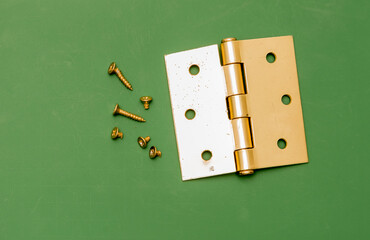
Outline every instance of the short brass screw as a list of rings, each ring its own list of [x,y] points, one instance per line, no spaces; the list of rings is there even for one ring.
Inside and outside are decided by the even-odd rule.
[[[117,67],[115,62],[111,63],[111,64],[108,69],[108,73],[111,75],[111,74],[115,73],[121,81],[126,87],[132,91],[133,90],[132,86],[123,75],[121,71]]]
[[[118,127],[114,127],[111,134],[111,138],[114,139],[119,138],[123,139],[123,134],[121,131],[120,133]]]
[[[161,151],[157,150],[158,149],[154,146],[153,145],[150,149],[149,153],[149,157],[152,159],[156,158],[157,156],[161,157]]]
[[[148,96],[144,96],[140,98],[140,100],[144,105],[144,107],[146,110],[149,109],[149,104],[152,100],[152,97]]]
[[[150,137],[148,136],[144,138],[143,137],[139,137],[137,140],[139,145],[140,145],[140,147],[144,149],[145,148],[147,147],[147,143],[150,141]]]
[[[119,114],[132,119],[140,122],[146,122],[146,120],[145,120],[141,117],[134,114],[128,112],[120,108],[118,104],[117,103],[114,109],[113,114],[114,115]]]

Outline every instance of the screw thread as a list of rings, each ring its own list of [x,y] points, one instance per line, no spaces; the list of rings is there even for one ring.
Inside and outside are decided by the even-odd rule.
[[[144,108],[147,109],[149,109],[149,103],[147,102],[144,103]]]
[[[160,157],[161,157],[161,151],[157,150],[157,151],[156,155]]]
[[[119,109],[118,112],[120,114],[127,117],[140,122],[144,122],[147,120],[145,120],[141,117],[134,114],[133,114],[121,109]]]
[[[149,142],[151,138],[148,136],[144,138],[146,142]]]
[[[116,74],[121,81],[126,87],[132,91],[133,90],[132,86],[123,75],[119,69],[118,68],[114,68],[116,69],[114,70]]]
[[[118,132],[117,134],[119,138],[123,139],[123,133],[122,132]]]

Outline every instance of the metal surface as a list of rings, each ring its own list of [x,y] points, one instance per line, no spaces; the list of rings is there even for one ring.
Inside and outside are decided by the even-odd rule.
[[[119,138],[123,139],[123,134],[121,131],[120,133],[118,127],[114,127],[111,134],[111,138],[114,139]]]
[[[149,109],[149,105],[152,100],[152,97],[148,96],[144,96],[140,98],[140,101],[144,104],[144,108],[147,110]]]
[[[145,137],[138,137],[137,141],[140,147],[144,149],[145,148],[147,147],[147,143],[150,141],[150,137],[148,135],[147,137],[143,138]]]
[[[254,160],[254,153],[253,149],[241,149],[236,151],[235,152],[235,159],[236,169],[239,173],[241,175],[246,175],[251,174],[254,172],[253,169],[257,169],[256,168]]]
[[[240,175],[248,175],[254,173],[251,162],[254,159],[251,157],[253,152],[249,149],[253,148],[252,131],[250,121],[246,90],[246,82],[243,76],[247,76],[243,71],[241,60],[239,47],[235,38],[229,38],[222,40],[221,49],[221,53],[223,61],[223,67],[225,74],[226,85],[228,86],[228,94],[227,101],[228,103],[229,117],[232,123],[235,143],[235,161],[236,169]],[[248,155],[240,154],[246,152],[247,149]],[[236,85],[238,87],[236,91],[234,90]],[[246,165],[247,168],[241,168]]]
[[[128,112],[120,108],[118,104],[116,104],[113,112],[113,115],[118,115],[116,114],[122,115],[128,118],[132,119],[136,121],[143,122],[147,121],[141,117],[134,114]]]
[[[244,118],[248,117],[248,105],[246,100],[247,96],[246,94],[242,94],[238,95],[235,95],[227,97],[229,114],[230,119],[239,118]]]
[[[198,178],[238,171],[240,175],[252,174],[255,169],[302,163],[308,161],[299,90],[292,36],[238,41],[234,38],[223,39],[221,46],[221,55],[224,66],[220,66],[218,49],[215,45],[168,55],[165,57],[179,154],[183,180]],[[196,112],[195,118],[190,120],[185,117],[185,112],[190,109]],[[201,153],[208,150],[213,154],[210,160],[202,160]],[[200,69],[199,73],[194,75],[189,72],[189,68],[196,64]],[[279,148],[277,143],[280,138],[286,141],[288,145],[283,149]],[[286,105],[281,100],[283,95],[288,95],[291,99],[290,103]],[[268,54],[272,54],[277,58],[271,64],[266,58]]]
[[[149,157],[152,159],[156,158],[157,156],[161,157],[161,151],[160,151],[154,146],[152,146],[149,151]]]
[[[114,73],[116,74],[121,81],[128,89],[132,91],[133,90],[132,86],[128,81],[123,75],[121,71],[117,67],[115,62],[111,63],[111,64],[108,69],[108,74],[110,74],[110,75]]]
[[[240,52],[238,47],[237,44],[234,44],[237,42],[235,38],[227,38],[222,40],[221,48],[222,58],[222,64],[225,65],[233,63],[240,63],[241,61]]]
[[[233,128],[235,144],[235,150],[248,148],[252,148],[253,146],[251,133],[250,128],[250,119],[246,117],[244,118],[238,118],[231,120],[231,121]]]
[[[305,136],[298,81],[293,40],[292,36],[226,42],[228,47],[220,47],[223,49],[231,49],[233,54],[240,56],[239,62],[242,63],[244,74],[247,78],[246,83],[246,102],[248,115],[250,118],[252,134],[253,148],[252,150],[245,150],[242,154],[236,154],[236,159],[240,161],[237,165],[238,170],[256,169],[309,162],[308,161]],[[283,104],[281,100],[283,95],[287,95],[291,98],[291,102],[287,105]],[[287,143],[286,148],[280,149],[277,144],[279,139],[284,139]],[[266,56],[270,53],[277,57],[273,63],[268,62]],[[232,57],[224,60],[227,61],[233,61]],[[237,54],[235,49],[239,49],[239,54]],[[245,154],[250,151],[254,154]]]
[[[244,94],[245,92],[243,76],[242,75],[241,64],[231,64],[223,67],[225,75],[226,84],[227,86],[227,94],[228,96],[240,94]]]
[[[179,156],[182,175],[182,179],[186,180],[235,172],[233,131],[230,120],[228,118],[226,102],[226,87],[224,71],[220,64],[219,52],[217,44],[205,47],[176,53],[165,56],[172,108],[174,122]],[[194,119],[188,120],[185,116],[185,112],[189,109],[193,109],[196,114]],[[202,152],[207,150],[212,153],[212,158],[206,161],[202,159]],[[195,75],[190,74],[189,67],[196,64],[199,68],[199,73]]]

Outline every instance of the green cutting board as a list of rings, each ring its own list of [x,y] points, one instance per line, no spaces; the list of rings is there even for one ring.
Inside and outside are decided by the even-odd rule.
[[[369,49],[370,1],[292,1],[92,1],[1,0],[0,5],[0,240],[133,239],[368,239],[370,234],[369,149],[369,126],[370,64]],[[292,35],[294,39],[309,158],[308,164],[260,170],[252,176],[242,177],[233,174],[185,182],[181,178],[164,61],[164,54],[215,44],[225,37],[248,39]],[[151,161],[147,150],[140,149],[136,141],[138,136],[151,136],[150,144],[162,151],[162,157]],[[107,75],[108,66],[114,60],[135,89],[131,93],[116,77]],[[123,117],[111,115],[116,103],[126,110],[146,118],[147,123],[139,123]],[[116,126],[124,132],[124,139],[113,141],[110,137],[111,129]],[[139,100],[142,95],[151,95],[154,99],[147,112]]]

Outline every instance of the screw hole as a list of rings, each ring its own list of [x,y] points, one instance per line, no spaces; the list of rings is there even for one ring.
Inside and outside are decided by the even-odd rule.
[[[207,161],[211,159],[212,157],[212,153],[208,150],[206,150],[202,152],[202,159],[205,161]]]
[[[189,69],[190,74],[193,75],[197,75],[198,74],[200,70],[198,65],[191,65]]]
[[[276,58],[275,54],[271,52],[267,54],[266,57],[267,62],[271,63],[275,62]]]
[[[192,109],[188,109],[185,113],[185,117],[189,120],[190,120],[194,119],[195,115],[196,115],[194,110]]]
[[[283,95],[281,99],[282,103],[286,105],[290,104],[291,103],[291,99],[289,95]]]
[[[278,147],[281,149],[285,149],[287,145],[287,144],[286,140],[282,139],[279,139],[277,142]]]

